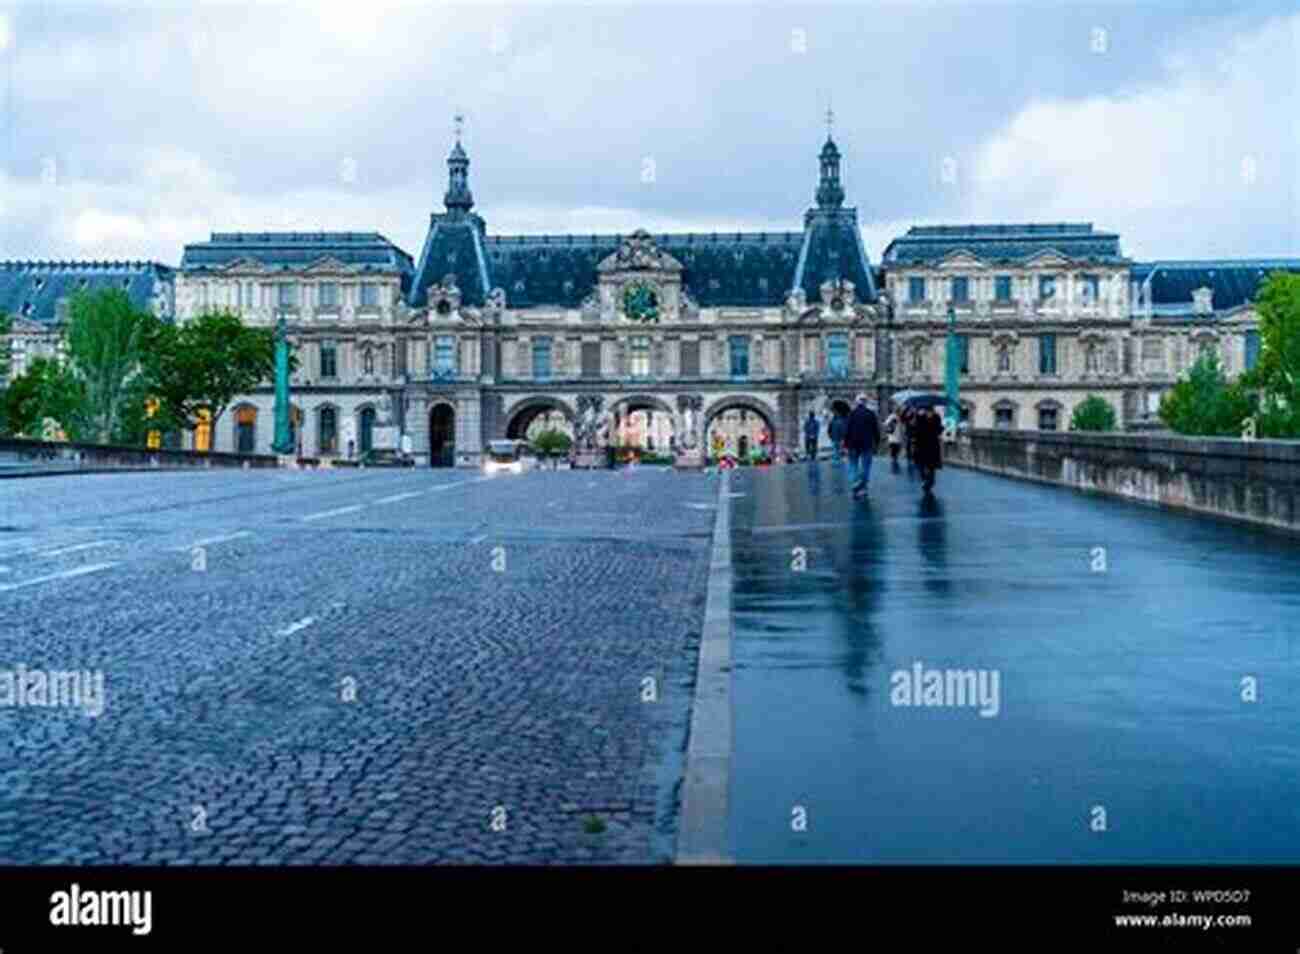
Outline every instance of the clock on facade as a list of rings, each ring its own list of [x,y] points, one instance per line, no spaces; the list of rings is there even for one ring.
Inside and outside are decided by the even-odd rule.
[[[654,322],[658,320],[659,314],[659,303],[657,293],[652,286],[643,282],[639,282],[629,285],[625,290],[623,296],[623,303],[624,311],[629,319],[641,322]]]

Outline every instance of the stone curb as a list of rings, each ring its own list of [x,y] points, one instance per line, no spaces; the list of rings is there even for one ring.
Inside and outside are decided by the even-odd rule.
[[[675,863],[681,865],[734,865],[729,846],[729,815],[732,739],[731,651],[732,635],[732,587],[730,473],[723,472],[719,477],[719,494],[707,591],[705,615],[699,652]]]

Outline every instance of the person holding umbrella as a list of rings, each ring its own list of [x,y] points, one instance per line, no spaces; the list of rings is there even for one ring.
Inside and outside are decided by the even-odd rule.
[[[942,467],[942,455],[941,451],[943,430],[943,422],[934,407],[924,407],[918,413],[918,419],[913,429],[916,433],[915,440],[914,460],[921,473],[923,490],[927,496],[931,494],[935,482],[937,470]]]

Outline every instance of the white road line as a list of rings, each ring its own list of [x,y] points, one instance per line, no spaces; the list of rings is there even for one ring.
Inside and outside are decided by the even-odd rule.
[[[71,570],[23,581],[19,583],[0,585],[0,591],[7,591],[51,581],[79,576],[110,568],[117,565],[117,561],[80,567]]]
[[[287,636],[306,628],[315,622],[314,617],[308,617],[295,622],[277,632],[276,636]]]
[[[373,503],[382,504],[395,502],[421,495],[422,491],[409,492],[392,495],[388,497],[378,499]]]
[[[207,538],[196,541],[188,546],[182,547],[174,547],[169,549],[178,552],[187,552],[195,548],[234,540],[252,536],[252,531],[240,531],[232,534]]]
[[[50,557],[84,550],[94,548],[114,545],[114,541],[95,541],[36,553],[35,557]]]
[[[363,509],[363,505],[352,505],[354,506],[345,507],[306,516],[302,518],[302,522],[311,521],[358,511]]]
[[[477,544],[482,542],[486,539],[487,535],[483,534],[472,538],[469,542],[472,544]]]

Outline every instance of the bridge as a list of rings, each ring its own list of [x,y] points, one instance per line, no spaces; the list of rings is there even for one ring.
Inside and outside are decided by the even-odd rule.
[[[1218,447],[1186,443],[1175,480],[1143,475],[1172,466],[1158,438],[1100,437],[976,434],[955,452],[929,500],[908,468],[877,459],[868,501],[852,501],[843,469],[829,460],[707,476],[655,468],[484,477],[473,471],[231,469],[81,474],[0,482],[0,863],[270,863],[1023,862],[1292,862],[1300,858],[1297,635],[1300,540],[1284,526],[1294,515],[1294,444]],[[1173,485],[1189,487],[1183,511],[1153,504]]]

